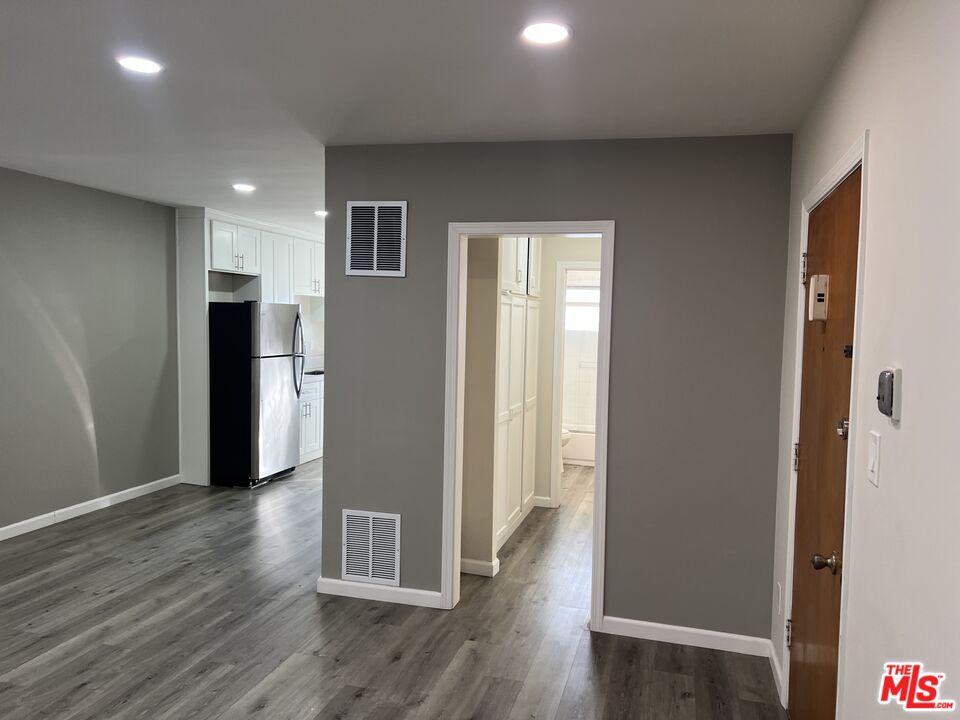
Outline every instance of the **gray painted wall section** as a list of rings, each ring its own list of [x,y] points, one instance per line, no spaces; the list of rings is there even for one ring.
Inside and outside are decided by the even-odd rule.
[[[702,139],[336,147],[327,149],[327,265],[325,475],[322,575],[340,578],[341,508],[399,512],[403,515],[402,586],[438,590],[440,585],[447,223],[454,221],[616,220],[609,438],[606,601],[607,615],[768,637],[777,464],[777,430],[791,145],[788,135]],[[404,279],[347,278],[344,274],[345,209],[347,200],[408,200],[408,276]]]
[[[178,473],[178,441],[175,222],[172,208],[0,168],[0,390],[0,527]]]

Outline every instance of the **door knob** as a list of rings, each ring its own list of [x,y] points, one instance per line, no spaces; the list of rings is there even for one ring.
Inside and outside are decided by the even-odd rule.
[[[828,568],[833,576],[837,573],[839,562],[836,551],[834,551],[831,556],[827,558],[819,554],[814,554],[811,560],[812,565],[815,570],[820,570]]]

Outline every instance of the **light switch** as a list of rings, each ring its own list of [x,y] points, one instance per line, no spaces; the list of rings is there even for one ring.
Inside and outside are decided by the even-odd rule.
[[[880,451],[881,435],[875,431],[869,431],[868,443],[867,474],[868,479],[874,486],[879,487]]]

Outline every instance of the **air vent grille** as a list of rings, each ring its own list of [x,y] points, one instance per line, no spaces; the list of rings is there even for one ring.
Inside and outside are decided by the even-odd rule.
[[[343,514],[343,579],[389,585],[399,586],[400,534],[400,515],[394,514],[348,510],[344,509]]]
[[[400,277],[405,276],[406,222],[406,201],[376,202],[348,202],[348,215],[346,261],[346,274],[358,276],[377,276]]]

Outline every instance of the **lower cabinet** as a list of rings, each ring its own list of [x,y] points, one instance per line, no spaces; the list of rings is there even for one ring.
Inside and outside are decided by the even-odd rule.
[[[305,463],[323,456],[323,393],[324,383],[322,378],[318,381],[305,381],[301,390],[300,405],[300,462]]]

